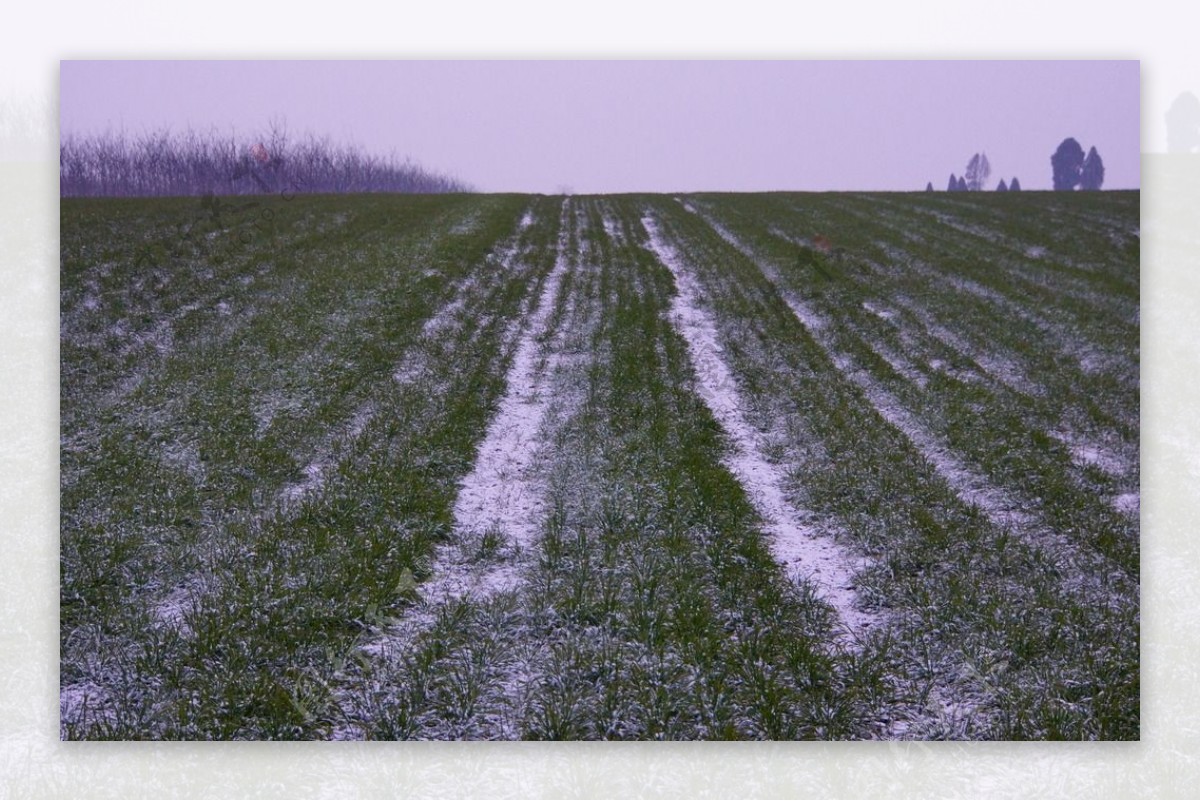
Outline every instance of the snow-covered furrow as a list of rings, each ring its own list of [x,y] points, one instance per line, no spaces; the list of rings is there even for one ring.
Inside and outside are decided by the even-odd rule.
[[[854,586],[856,573],[864,566],[813,525],[813,513],[795,508],[785,497],[785,471],[765,458],[759,443],[759,435],[746,419],[736,382],[724,359],[714,318],[700,305],[701,288],[673,246],[666,241],[654,217],[645,217],[643,223],[649,233],[651,250],[674,276],[677,292],[672,301],[671,320],[686,342],[698,380],[698,392],[730,439],[732,447],[725,464],[738,479],[765,523],[774,556],[790,574],[794,570],[817,587],[821,597],[835,609],[851,635],[874,624],[876,618],[858,608]]]
[[[1022,368],[1012,360],[995,353],[991,353],[974,346],[961,336],[937,322],[932,315],[908,297],[895,297],[894,302],[910,311],[925,329],[929,336],[977,365],[985,375],[1015,392],[1029,396],[1039,396],[1044,394],[1045,389],[1029,378]]]
[[[369,402],[360,407],[338,433],[323,444],[316,455],[305,467],[305,478],[282,489],[279,506],[285,510],[293,508],[323,487],[333,467],[336,445],[357,438],[374,414],[374,406]],[[469,301],[484,282],[476,272],[460,279],[455,285],[454,297],[421,325],[421,337],[429,340],[451,336],[462,322],[460,318]],[[426,355],[420,348],[413,348],[396,369],[394,377],[400,384],[410,384],[419,379],[424,372]],[[500,271],[509,272],[513,269],[518,252],[517,237],[511,237],[486,257],[490,263],[498,265]],[[522,230],[533,223],[533,210],[527,210],[518,228]]]
[[[987,354],[969,345],[953,333],[936,324],[927,316],[923,321],[931,336],[975,362],[986,374],[1015,391],[1037,396],[1043,389],[1032,382],[1013,362],[993,354]],[[758,260],[756,253],[728,229],[689,204],[684,204],[685,209],[703,218],[723,239],[756,264]],[[805,303],[791,299],[792,311],[809,330],[817,331],[826,326],[826,321]],[[903,365],[877,347],[873,349],[906,379],[918,384],[924,383],[915,370]],[[869,312],[885,317],[874,307],[864,305]],[[910,308],[914,313],[923,314],[922,308]],[[798,241],[789,236],[785,236],[787,240]]]
[[[540,358],[540,341],[559,292],[559,286],[569,263],[560,245],[557,262],[545,281],[537,305],[519,342],[507,378],[507,391],[481,445],[474,468],[463,482],[454,509],[456,529],[480,532],[496,529],[520,545],[528,545],[535,539],[542,517],[540,484],[530,476],[540,445],[538,433],[551,399],[548,389],[548,372]]]
[[[1130,380],[1136,385],[1138,372],[1121,363],[1124,359],[1104,352],[1098,345],[1090,345],[1081,340],[1078,334],[998,291],[961,276],[949,276],[920,261],[904,251],[888,243],[878,242],[877,246],[897,265],[903,264],[903,270],[915,272],[940,285],[948,285],[961,292],[981,299],[1037,329],[1042,335],[1045,342],[1055,351],[1076,362],[1084,373],[1108,372],[1122,381]],[[1008,378],[1020,384],[1020,370],[1016,373],[1008,373]],[[1005,366],[997,363],[996,368],[1000,375],[1005,375]],[[897,268],[893,267],[890,272],[894,275]]]
[[[1002,261],[1008,274],[1028,284],[1059,294],[1065,294],[1103,313],[1110,314],[1128,324],[1136,326],[1137,304],[1130,306],[1115,297],[1098,293],[1085,280],[1062,273],[1030,268],[1028,260],[1048,259],[1055,263],[1072,269],[1095,271],[1092,267],[1059,253],[1051,254],[1044,245],[1028,245],[980,226],[967,223],[956,217],[943,212],[916,210],[923,215],[930,214],[943,224],[960,233],[975,237],[1001,247],[1007,253],[998,253],[997,257],[1005,256]],[[900,223],[896,228],[912,228],[910,221]]]
[[[1109,503],[1117,512],[1131,519],[1138,519],[1140,512],[1140,489],[1131,491],[1130,480],[1137,469],[1138,455],[1135,443],[1106,442],[1065,428],[1048,432],[1050,436],[1062,442],[1068,449],[1075,465],[1081,468],[1095,468],[1116,481],[1123,490],[1109,498]]]
[[[677,199],[686,211],[701,218],[729,244],[748,258],[754,259],[755,255],[750,248],[709,214],[700,209],[691,202]]]
[[[478,270],[458,279],[454,287],[455,297],[424,322],[421,335],[426,338],[437,338],[443,336],[459,324],[458,318],[462,314],[471,295],[484,280],[481,276],[484,271]],[[518,225],[518,233],[493,250],[484,266],[489,270],[496,269],[506,273],[512,270],[520,245],[520,233],[529,228],[535,220],[532,209],[525,211]]]
[[[377,405],[369,400],[360,404],[346,420],[321,439],[312,453],[297,456],[308,460],[303,470],[305,477],[282,488],[275,507],[286,513],[325,487],[337,463],[339,449],[359,436],[375,415]],[[485,283],[477,273],[458,280],[451,289],[453,296],[434,314],[426,319],[422,327],[421,337],[427,340],[450,339],[462,325],[461,312]],[[424,375],[428,359],[427,352],[418,344],[408,349],[393,374],[393,378],[400,384],[414,383]],[[259,432],[266,431],[274,414],[282,405],[278,399],[272,399],[261,411],[259,418]],[[508,241],[494,257],[506,270],[517,255],[516,241]],[[287,405],[303,404],[303,399],[288,398]]]
[[[780,294],[795,316],[829,357],[839,372],[858,387],[871,405],[884,420],[901,432],[961,501],[976,508],[998,529],[1034,548],[1041,550],[1064,566],[1076,567],[1086,557],[1072,541],[1045,525],[1035,513],[1028,511],[1030,504],[1025,500],[990,482],[986,476],[971,467],[891,394],[836,346],[828,332],[828,322],[820,313],[785,289],[776,270],[766,262],[755,257],[752,250],[742,242],[730,241],[755,263]],[[1078,578],[1081,574],[1075,569],[1072,576]],[[726,230],[721,236],[731,237]]]
[[[888,364],[895,373],[919,388],[924,388],[927,384],[927,379],[920,369],[905,356],[897,352],[890,347],[861,331],[856,331],[857,335],[863,343]]]
[[[305,466],[303,480],[282,487],[275,509],[285,512],[295,508],[324,487],[336,463],[337,452],[340,447],[360,436],[376,412],[374,404],[368,401],[359,406],[351,416],[330,436],[321,443],[315,455]]]
[[[364,653],[396,668],[435,624],[440,610],[462,599],[478,606],[520,588],[547,513],[545,476],[553,454],[548,452],[554,433],[576,406],[565,372],[587,370],[587,364],[566,351],[566,325],[577,316],[571,302],[556,327],[551,322],[569,265],[567,229],[575,223],[564,200],[557,259],[520,326],[516,326],[514,357],[506,377],[507,389],[481,443],[471,472],[462,480],[454,508],[454,535],[435,552],[431,577],[419,586],[421,602],[361,647]],[[541,652],[535,644],[518,641],[504,659],[489,668],[501,697],[489,696],[501,713],[487,725],[495,737],[515,737],[514,720],[529,686],[540,673]],[[334,732],[338,739],[355,739],[361,734],[351,728]],[[487,559],[479,556],[488,549],[494,552]]]
[[[603,224],[607,235],[614,243],[620,245],[624,240],[624,236],[618,221],[609,214],[605,214],[602,219]]]
[[[1132,471],[1131,462],[1136,461],[1136,454],[1128,454],[1129,447],[1118,448],[1086,438],[1071,431],[1056,430],[1049,432],[1050,436],[1060,441],[1068,448],[1075,463],[1081,466],[1095,467],[1110,477],[1119,479],[1128,475]]]
[[[1050,262],[1057,267],[1050,271],[1039,266],[1018,262],[1008,264],[1006,268],[1010,274],[1027,284],[1053,294],[1057,297],[1067,297],[1108,318],[1107,325],[1114,323],[1136,329],[1140,322],[1140,307],[1136,300],[1111,293],[1100,292],[1088,281],[1068,274],[1056,266],[1063,266],[1073,269],[1084,269],[1080,262],[1059,256]]]

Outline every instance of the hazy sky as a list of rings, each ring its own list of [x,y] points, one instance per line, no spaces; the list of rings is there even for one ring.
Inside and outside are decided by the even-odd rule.
[[[1074,136],[1086,150],[1096,145],[1106,165],[1105,189],[1140,187],[1139,63],[1135,61],[742,61],[675,62],[663,61],[390,61],[339,62],[63,61],[61,67],[61,131],[65,133],[122,129],[131,134],[162,127],[231,130],[248,134],[281,117],[293,134],[313,132],[378,153],[393,152],[467,181],[483,191],[582,192],[722,190],[883,190],[944,189],[951,172],[961,175],[972,153],[986,151],[994,171],[988,187],[1016,175],[1027,190],[1051,187],[1050,155],[1065,136]]]

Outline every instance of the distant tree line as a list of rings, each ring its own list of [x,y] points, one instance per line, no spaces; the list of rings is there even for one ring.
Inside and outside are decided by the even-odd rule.
[[[1053,189],[1061,191],[1070,191],[1078,188],[1084,190],[1100,190],[1106,174],[1102,158],[1094,146],[1085,154],[1080,144],[1073,138],[1066,138],[1051,157]],[[964,176],[950,175],[946,191],[979,191],[985,188],[986,182],[991,173],[990,164],[985,153],[975,153],[969,161]],[[1007,185],[1002,178],[995,191],[1021,191],[1019,179],[1014,177]],[[927,182],[926,192],[934,191],[932,182]],[[1181,116],[1187,113],[1185,102],[1184,111],[1176,112]],[[1200,108],[1195,114],[1200,120]]]
[[[246,195],[282,192],[299,193],[438,193],[472,191],[469,186],[453,178],[430,171],[406,159],[369,155],[358,149],[312,136],[294,142],[282,126],[273,124],[263,137],[238,138],[211,133],[157,131],[133,137],[112,133],[64,136],[60,143],[60,191],[62,196],[151,196]]]

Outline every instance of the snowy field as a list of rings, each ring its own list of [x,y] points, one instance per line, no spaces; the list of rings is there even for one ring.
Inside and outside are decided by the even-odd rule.
[[[1137,193],[992,193],[547,196],[486,195],[233,198],[214,207],[192,199],[61,201],[61,735],[68,739],[1138,739],[1139,733],[1139,200]]]

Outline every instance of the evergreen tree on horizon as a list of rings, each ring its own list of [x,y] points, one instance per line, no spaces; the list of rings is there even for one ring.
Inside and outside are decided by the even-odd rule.
[[[1096,148],[1092,145],[1082,165],[1080,177],[1080,189],[1085,190],[1099,191],[1103,184],[1105,172],[1104,164]]]

